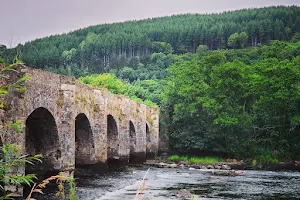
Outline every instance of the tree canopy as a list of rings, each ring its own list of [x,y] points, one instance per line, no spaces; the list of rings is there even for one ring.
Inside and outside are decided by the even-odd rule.
[[[98,25],[74,31],[67,34],[57,35],[35,40],[6,51],[3,57],[11,61],[17,55],[24,61],[26,65],[43,68],[55,68],[88,69],[94,72],[107,72],[111,69],[118,68],[128,65],[132,57],[146,58],[155,52],[182,54],[188,52],[195,53],[199,45],[205,45],[211,50],[221,49],[231,47],[257,46],[257,44],[269,44],[271,40],[290,40],[293,34],[300,31],[300,8],[296,6],[286,7],[282,6],[271,7],[251,9],[247,9],[225,12],[217,14],[188,14],[126,22],[109,24]]]
[[[171,115],[170,135],[174,149],[188,150],[210,150],[230,153],[243,158],[255,157],[264,154],[272,155],[273,149],[279,149],[280,155],[285,158],[295,156],[294,152],[298,151],[300,147],[300,106],[300,71],[299,64],[300,58],[299,43],[284,43],[273,40],[272,45],[257,49],[256,59],[244,61],[230,58],[234,54],[238,55],[240,50],[235,50],[227,56],[227,51],[216,51],[204,57],[176,63],[168,68],[168,82],[164,99],[165,107]],[[253,49],[247,49],[248,53],[254,53]]]

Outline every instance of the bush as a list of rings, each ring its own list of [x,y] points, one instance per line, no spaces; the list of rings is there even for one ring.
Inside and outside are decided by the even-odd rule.
[[[147,94],[147,90],[142,87],[138,85],[133,85],[127,82],[124,82],[116,77],[114,74],[107,73],[105,74],[95,74],[83,77],[81,77],[77,80],[86,84],[91,85],[96,88],[106,88],[111,92],[115,94],[120,94],[124,95],[129,96],[131,100],[138,102],[143,103],[151,107],[156,107],[157,105],[153,102],[151,100],[147,99],[149,95]]]

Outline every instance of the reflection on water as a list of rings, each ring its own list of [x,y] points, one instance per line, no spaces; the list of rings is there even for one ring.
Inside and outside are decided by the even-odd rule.
[[[184,195],[180,193],[184,193],[197,195],[197,199],[250,199],[273,200],[277,199],[286,200],[300,199],[300,172],[281,172],[259,171],[245,171],[243,176],[237,176],[233,177],[227,176],[218,176],[212,175],[211,171],[205,171],[182,169],[169,169],[151,168],[147,176],[146,185],[145,189],[142,194],[143,199],[165,200],[170,199],[184,199]],[[77,194],[79,199],[88,200],[119,200],[134,199],[135,193],[147,170],[139,168],[124,172],[114,172],[103,176],[87,177],[78,177]]]

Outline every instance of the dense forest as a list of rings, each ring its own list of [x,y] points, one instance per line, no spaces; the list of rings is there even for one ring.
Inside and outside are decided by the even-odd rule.
[[[170,150],[185,154],[196,154],[200,152],[222,152],[233,157],[247,159],[247,158],[265,161],[299,159],[300,145],[300,6],[280,7],[249,9],[206,15],[190,14],[94,26],[61,35],[52,36],[30,42],[12,49],[0,48],[0,53],[3,58],[0,62],[10,62],[16,56],[28,65],[41,68],[63,74],[76,76],[82,82],[98,87],[105,87],[114,93],[127,95],[137,101],[142,101],[151,106],[161,106],[161,135],[167,135],[170,139]],[[275,149],[278,154],[274,155]]]
[[[218,14],[189,14],[120,23],[108,24],[94,26],[72,32],[68,34],[58,35],[48,37],[30,42],[8,51],[5,57],[11,60],[17,55],[26,65],[43,68],[52,67],[57,68],[84,69],[88,69],[94,72],[107,72],[111,69],[128,65],[133,57],[146,58],[154,52],[172,53],[179,54],[188,52],[195,53],[198,45],[206,45],[210,50],[214,50],[222,48],[239,48],[245,46],[256,46],[262,44],[269,44],[271,40],[289,40],[293,33],[300,32],[300,8],[295,6],[290,7],[274,7],[255,9],[247,9],[235,11],[225,12]]]

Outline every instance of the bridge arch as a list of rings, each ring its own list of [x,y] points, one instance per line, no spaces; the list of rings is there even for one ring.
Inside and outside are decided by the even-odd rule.
[[[94,143],[93,134],[90,122],[88,118],[84,113],[81,113],[76,116],[75,121],[75,166],[81,166],[91,164],[93,160],[92,157],[94,154]]]
[[[119,139],[118,128],[117,123],[113,116],[109,114],[108,116],[107,114],[107,157],[108,161],[113,160],[117,157],[119,156]]]
[[[136,145],[136,130],[134,125],[132,121],[130,119],[129,124],[129,146],[130,152],[129,157],[130,155],[129,160],[130,162],[134,162],[135,153]]]
[[[26,120],[25,139],[25,149],[27,155],[32,155],[43,154],[43,163],[38,163],[34,165],[26,165],[25,173],[45,174],[49,172],[56,172],[60,167],[60,163],[61,153],[60,148],[59,137],[58,133],[57,126],[55,119],[48,109],[43,107],[39,107],[30,114]]]

